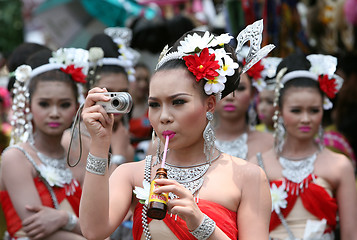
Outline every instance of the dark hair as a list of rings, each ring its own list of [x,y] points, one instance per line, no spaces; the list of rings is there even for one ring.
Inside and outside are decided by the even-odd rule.
[[[285,94],[288,89],[293,87],[300,88],[312,88],[317,90],[320,94],[323,100],[324,94],[320,88],[319,85],[318,81],[315,80],[310,78],[302,77],[298,77],[287,81],[284,85],[284,87],[280,89],[279,103],[279,107],[281,108]],[[310,69],[311,65],[309,61],[304,55],[299,53],[295,53],[283,59],[277,68],[277,74],[282,68],[287,68],[287,72],[285,74],[295,71],[300,70],[304,70],[308,71]]]
[[[101,47],[104,53],[104,58],[118,58],[120,54],[119,54],[118,50],[119,50],[117,46],[111,37],[103,33],[101,33],[93,36],[88,43],[86,49],[88,50],[93,47]],[[88,89],[92,87],[101,75],[106,74],[116,73],[120,73],[124,74],[127,79],[128,77],[126,70],[122,66],[114,65],[104,65],[100,66],[96,66],[95,72],[91,73],[91,71],[94,71],[92,68],[90,71],[89,78],[87,82],[87,87]]]
[[[7,69],[8,67],[9,72],[12,72],[16,70],[16,68],[26,63],[26,61],[28,57],[37,52],[44,49],[50,50],[49,48],[43,45],[38,44],[34,43],[22,43],[17,47],[13,50],[6,63]],[[10,77],[8,83],[7,88],[10,93],[12,89],[15,82],[15,77]]]
[[[236,68],[234,75],[230,76],[225,76],[227,77],[227,81],[226,81],[224,90],[222,92],[222,98],[223,98],[235,90],[236,90],[239,84],[240,78],[239,70],[237,69]],[[175,59],[169,61],[165,63],[158,69],[156,71],[171,69],[184,68],[188,70],[184,60],[179,59]],[[185,33],[182,37],[178,39],[172,47],[169,52],[172,52],[177,51],[178,46],[180,46],[180,41],[182,41],[187,35],[191,35],[195,33],[199,35],[199,36],[203,36],[205,32],[199,31],[190,31],[186,33]],[[224,47],[225,51],[231,56],[234,62],[238,62],[235,52],[232,46],[225,44]],[[202,90],[203,92],[203,81],[198,82],[202,85]],[[189,73],[193,76],[191,72]]]
[[[76,101],[78,98],[78,91],[76,83],[73,80],[70,75],[64,72],[59,69],[57,69],[53,70],[47,71],[36,76],[31,79],[29,85],[30,101],[31,103],[32,96],[36,89],[38,84],[38,82],[46,81],[51,82],[58,81],[66,83],[68,83],[71,87],[73,91]],[[49,63],[48,59],[52,56],[52,52],[48,49],[38,51],[29,57],[26,63],[33,69]]]

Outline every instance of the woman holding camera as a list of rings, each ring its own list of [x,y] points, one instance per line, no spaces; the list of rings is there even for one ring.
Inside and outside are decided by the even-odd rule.
[[[167,201],[168,213],[162,221],[148,218],[146,213],[147,207],[146,203],[148,192],[147,186],[162,162],[162,151],[158,151],[156,157],[149,156],[143,161],[120,165],[109,178],[108,169],[108,152],[114,120],[113,115],[108,115],[102,107],[95,104],[99,101],[110,101],[105,95],[106,89],[96,88],[89,91],[82,114],[84,122],[91,136],[90,153],[87,160],[87,170],[80,212],[84,235],[89,239],[102,239],[110,235],[122,221],[130,208],[134,213],[134,239],[239,239],[268,239],[268,225],[271,205],[268,184],[264,174],[260,168],[241,159],[230,156],[217,150],[214,146],[214,137],[211,122],[216,103],[221,97],[223,98],[235,89],[239,83],[239,71],[234,49],[227,44],[232,39],[226,34],[214,36],[208,32],[188,32],[174,44],[170,51],[164,51],[150,82],[149,99],[149,119],[157,135],[160,140],[169,139],[168,145],[169,149],[164,167],[168,169],[169,179],[155,180],[161,186],[155,193],[170,192],[171,198]],[[180,176],[185,176],[187,181],[183,182]]]

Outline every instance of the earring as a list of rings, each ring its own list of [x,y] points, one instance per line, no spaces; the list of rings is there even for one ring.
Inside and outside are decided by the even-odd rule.
[[[157,165],[158,164],[160,164],[161,160],[161,151],[160,146],[161,148],[161,142],[160,138],[157,138],[157,143],[156,156],[156,160],[153,165],[153,167]]]
[[[277,154],[280,154],[282,150],[284,144],[285,136],[285,130],[283,118],[280,116],[278,116],[279,112],[280,111],[275,111],[274,118],[273,116],[275,132],[274,133],[274,147]]]
[[[321,124],[320,124],[318,132],[319,143],[319,147],[321,151],[324,147],[324,130]]]
[[[213,152],[211,153],[212,150],[214,150],[215,140],[216,140],[214,132],[214,129],[211,123],[213,119],[213,115],[211,112],[207,112],[206,115],[208,122],[203,133],[204,143],[204,153],[206,156],[206,161],[211,163],[210,160],[211,160],[210,155],[214,153]]]
[[[248,120],[249,128],[252,130],[254,130],[257,122],[256,121],[257,117],[257,113],[255,109],[253,104],[251,104],[248,111]]]

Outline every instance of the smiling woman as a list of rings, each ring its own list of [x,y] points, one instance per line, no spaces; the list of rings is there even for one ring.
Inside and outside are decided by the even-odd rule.
[[[53,53],[48,50],[39,51],[28,59],[28,65],[22,65],[15,71],[16,79],[13,106],[13,131],[11,135],[11,145],[3,152],[1,164],[0,195],[1,205],[5,214],[7,225],[7,231],[11,238],[32,239],[83,239],[78,221],[78,211],[81,194],[81,187],[66,163],[66,152],[61,143],[62,134],[71,124],[77,110],[80,93],[77,85],[85,81],[86,68],[88,57],[88,52],[81,49],[61,49]]]

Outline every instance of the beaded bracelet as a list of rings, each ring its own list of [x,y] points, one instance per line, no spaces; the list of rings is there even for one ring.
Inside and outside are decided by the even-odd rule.
[[[76,227],[78,220],[78,219],[73,213],[69,212],[67,212],[68,216],[68,220],[65,226],[62,227],[63,229],[67,231],[71,231]]]
[[[216,224],[214,221],[205,214],[204,213],[204,217],[201,223],[195,230],[189,232],[197,239],[200,240],[205,240],[209,238],[215,230]]]
[[[104,158],[101,158],[94,156],[90,153],[89,152],[87,159],[86,171],[99,175],[104,175],[108,164],[108,159]]]

